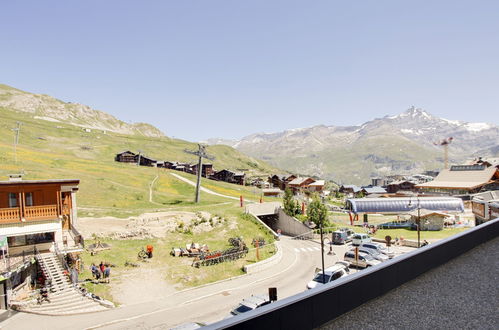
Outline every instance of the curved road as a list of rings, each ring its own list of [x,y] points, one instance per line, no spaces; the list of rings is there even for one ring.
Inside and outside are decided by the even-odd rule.
[[[215,322],[229,315],[229,311],[243,299],[252,295],[266,293],[269,287],[277,287],[279,299],[304,291],[308,282],[313,277],[316,267],[320,267],[320,245],[312,241],[293,240],[288,237],[282,237],[279,243],[284,252],[281,261],[271,268],[254,274],[243,275],[235,278],[200,287],[177,292],[162,299],[134,305],[129,305],[103,312],[90,314],[56,317],[19,313],[1,324],[2,329],[32,329],[34,323],[40,325],[39,329],[66,329],[68,324],[72,324],[74,328],[83,329],[147,329],[168,328],[185,322],[194,321],[209,323]],[[348,247],[333,247],[337,255],[330,256],[325,253],[325,263],[326,267],[333,265]]]

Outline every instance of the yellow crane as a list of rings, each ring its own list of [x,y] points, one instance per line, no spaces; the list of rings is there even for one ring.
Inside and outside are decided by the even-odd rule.
[[[451,143],[453,141],[453,137],[449,137],[447,138],[437,142],[434,142],[434,145],[441,146],[445,147],[444,148],[444,168],[447,169],[448,169],[448,147]]]

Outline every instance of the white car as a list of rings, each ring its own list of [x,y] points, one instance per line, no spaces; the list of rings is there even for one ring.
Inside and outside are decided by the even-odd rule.
[[[381,263],[381,262],[375,259],[371,256],[368,254],[361,252],[358,253],[358,257],[356,260],[355,256],[355,252],[356,251],[352,250],[351,251],[347,251],[344,256],[344,260],[357,267],[361,267],[365,268],[377,265]]]
[[[251,297],[243,299],[243,301],[230,312],[231,316],[236,315],[247,312],[268,304],[270,303],[270,299],[269,299],[268,295],[252,295]]]
[[[371,242],[371,238],[369,235],[360,233],[355,233],[353,236],[352,240],[352,244],[356,246],[360,245],[364,243],[369,243]]]
[[[347,276],[349,272],[348,263],[339,261],[334,265],[324,270],[324,275],[322,271],[317,272],[313,280],[308,283],[307,286],[308,289],[312,289],[318,287],[342,277]]]
[[[381,244],[377,244],[377,243],[372,242],[370,243],[364,243],[359,246],[359,247],[363,247],[375,250],[389,257],[390,259],[394,257],[395,255],[394,251]]]

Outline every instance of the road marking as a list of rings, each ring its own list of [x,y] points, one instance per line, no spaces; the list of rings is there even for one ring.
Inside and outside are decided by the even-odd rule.
[[[307,252],[306,248],[300,248],[301,251],[306,252]]]
[[[317,251],[321,250],[320,249],[319,247],[314,247],[313,249]]]
[[[301,251],[297,248],[294,248],[294,251],[298,253]]]
[[[314,250],[314,248],[307,248],[307,250],[313,252]]]

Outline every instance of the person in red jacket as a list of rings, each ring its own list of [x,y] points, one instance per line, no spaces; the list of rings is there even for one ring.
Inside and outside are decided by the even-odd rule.
[[[148,245],[146,246],[146,250],[148,257],[148,258],[152,258],[153,254],[153,247],[152,245]]]

